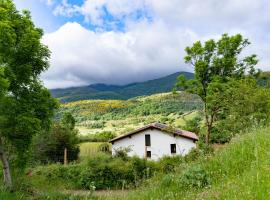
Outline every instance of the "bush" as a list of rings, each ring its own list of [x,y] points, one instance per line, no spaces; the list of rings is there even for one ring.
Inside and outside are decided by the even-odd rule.
[[[128,154],[131,150],[131,149],[127,147],[128,148],[119,148],[115,150],[115,154],[114,157],[115,157],[118,158],[116,157],[123,159],[124,160],[128,160],[129,159]]]
[[[79,147],[78,130],[75,129],[75,120],[70,113],[65,113],[62,118],[60,122],[55,122],[49,132],[44,131],[37,135],[34,139],[32,148],[33,152],[33,162],[48,163],[54,162],[55,163],[59,162],[62,163],[64,162],[64,152],[67,148],[67,157],[68,161],[72,161],[77,160],[79,153]]]
[[[169,157],[171,156],[166,156],[162,158],[161,158],[159,162],[159,165],[163,173],[167,173],[174,172],[176,168],[180,166],[184,161],[183,157],[181,156],[175,156]]]
[[[194,165],[185,171],[182,175],[180,179],[180,184],[184,187],[191,187],[202,188],[207,186],[210,185],[210,178],[206,171],[199,165]]]
[[[100,153],[95,156],[90,158],[86,161],[80,164],[73,164],[66,166],[61,165],[57,164],[44,167],[39,167],[34,170],[33,175],[42,176],[50,180],[61,180],[67,183],[73,187],[80,189],[87,189],[92,190],[93,188],[100,189],[118,189],[136,187],[145,179],[152,177],[157,170],[157,165],[150,161],[146,161],[146,160],[135,157],[129,158],[128,160],[124,160],[120,158],[112,158],[109,154]]]
[[[190,120],[188,120],[186,121],[186,125],[182,128],[185,130],[187,130],[198,134],[200,132],[200,128],[201,122],[202,121],[201,117],[197,116],[196,117]]]
[[[184,157],[186,162],[191,162],[196,160],[203,154],[201,150],[198,148],[194,148]]]

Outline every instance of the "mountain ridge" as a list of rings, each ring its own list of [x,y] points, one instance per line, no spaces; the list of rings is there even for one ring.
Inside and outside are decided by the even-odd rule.
[[[124,100],[135,97],[140,96],[149,95],[159,93],[167,92],[171,91],[176,82],[176,78],[180,75],[184,75],[188,79],[192,79],[194,76],[194,74],[189,72],[177,72],[172,74],[159,78],[142,82],[138,82],[132,83],[125,85],[116,85],[100,83],[92,84],[87,86],[64,88],[66,89],[52,89],[51,92],[54,97],[59,99],[63,103],[76,101],[80,100],[103,99],[115,99]]]

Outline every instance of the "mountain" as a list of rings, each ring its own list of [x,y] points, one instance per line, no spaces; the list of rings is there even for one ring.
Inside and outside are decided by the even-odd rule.
[[[184,75],[187,79],[191,79],[194,77],[194,73],[184,72],[178,72],[173,74],[163,77],[156,79],[143,82],[135,83],[130,84],[121,86],[117,85],[109,85],[101,83],[96,84],[92,84],[88,86],[76,87],[67,88],[63,89],[52,89],[51,92],[54,97],[60,99],[62,103],[81,100],[96,99],[120,99],[125,100],[134,97],[159,93],[171,91],[176,82],[176,78],[180,75]]]

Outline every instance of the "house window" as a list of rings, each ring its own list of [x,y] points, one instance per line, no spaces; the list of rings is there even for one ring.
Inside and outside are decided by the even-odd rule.
[[[151,146],[151,144],[150,135],[148,134],[146,135],[145,136],[145,146]]]
[[[172,144],[170,145],[171,149],[171,154],[175,154],[176,152],[176,144]]]
[[[146,156],[147,158],[151,158],[151,151],[147,151],[147,155]]]

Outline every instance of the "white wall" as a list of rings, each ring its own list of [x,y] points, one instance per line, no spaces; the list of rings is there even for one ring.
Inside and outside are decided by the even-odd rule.
[[[129,156],[133,156],[135,155],[140,157],[143,158],[145,157],[145,135],[149,133],[151,140],[151,147],[147,147],[148,152],[150,149],[152,156],[151,155],[152,159],[156,160],[166,155],[170,156],[171,154],[170,144],[176,144],[176,155],[186,155],[191,149],[196,147],[196,145],[193,141],[193,140],[185,138],[180,136],[175,136],[174,138],[173,134],[170,134],[157,129],[148,129],[133,135],[132,134],[131,139],[129,136],[119,140],[115,141],[114,142],[112,146],[112,152],[113,156],[118,148],[124,148],[128,147],[132,150],[128,154]]]

